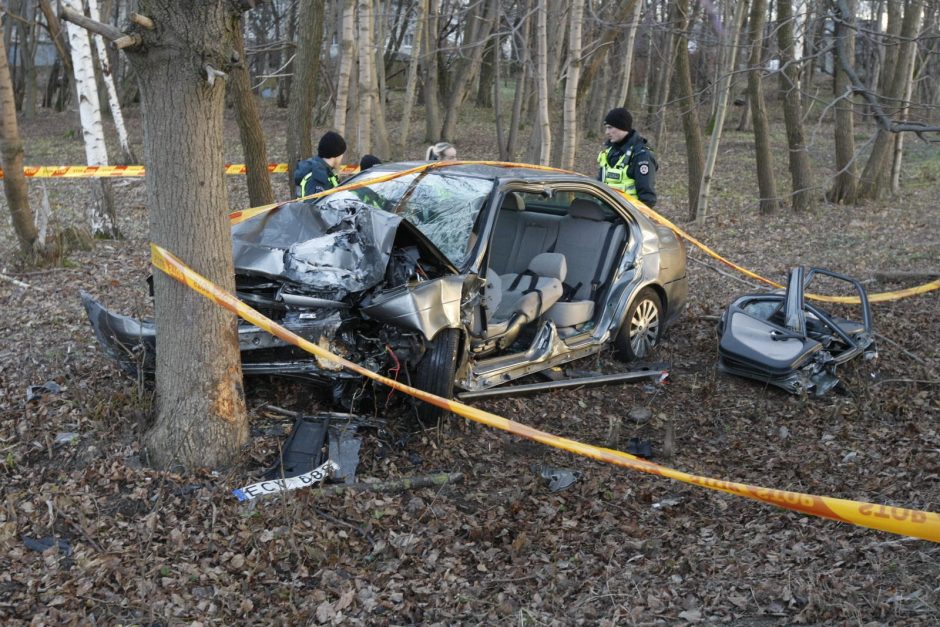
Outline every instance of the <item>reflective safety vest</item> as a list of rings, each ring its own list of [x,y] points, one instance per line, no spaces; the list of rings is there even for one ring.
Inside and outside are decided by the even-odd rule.
[[[309,172],[301,181],[300,186],[300,197],[308,195],[307,189],[307,185],[311,182],[312,178],[313,172]],[[335,173],[331,172],[328,176],[328,181],[330,185],[330,189],[339,186],[339,179]]]
[[[616,189],[623,191],[631,195],[636,196],[636,190],[635,181],[627,176],[627,172],[632,154],[632,146],[618,159],[617,163],[612,165],[608,163],[607,156],[611,148],[606,148],[602,150],[598,156],[598,161],[601,171],[601,180],[609,186]]]

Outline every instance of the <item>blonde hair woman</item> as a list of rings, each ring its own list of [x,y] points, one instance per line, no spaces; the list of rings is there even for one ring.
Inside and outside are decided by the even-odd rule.
[[[438,142],[427,149],[426,160],[433,161],[451,161],[457,159],[457,154],[456,147],[452,144],[448,142]]]

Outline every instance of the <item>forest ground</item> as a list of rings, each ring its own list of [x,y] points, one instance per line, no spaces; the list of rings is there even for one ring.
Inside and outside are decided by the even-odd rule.
[[[114,182],[123,241],[99,241],[92,251],[70,253],[61,266],[36,270],[19,265],[8,217],[0,221],[0,273],[28,284],[28,289],[0,279],[0,478],[0,619],[5,623],[209,624],[262,623],[620,624],[701,622],[742,624],[936,624],[940,619],[940,552],[935,544],[802,515],[743,499],[589,461],[454,418],[427,431],[409,432],[396,425],[364,432],[360,479],[384,479],[446,471],[465,474],[460,485],[387,494],[366,493],[317,496],[304,490],[244,505],[232,498],[231,489],[249,483],[272,462],[290,424],[270,406],[308,412],[329,407],[305,387],[266,381],[247,386],[253,438],[240,464],[220,475],[206,471],[187,475],[156,472],[141,464],[139,440],[149,415],[150,392],[124,377],[99,350],[78,298],[80,288],[127,314],[145,309],[148,263],[145,182],[128,179]],[[757,289],[689,247],[690,306],[656,355],[672,364],[669,386],[629,384],[478,403],[481,407],[562,436],[605,445],[611,416],[625,417],[617,448],[635,437],[651,441],[654,460],[696,474],[809,493],[940,511],[940,393],[940,292],[873,306],[880,359],[841,370],[847,394],[805,399],[717,373],[715,319],[734,296]],[[795,264],[818,265],[859,277],[872,293],[909,286],[871,281],[873,272],[937,270],[940,259],[940,214],[936,207],[940,165],[938,152],[911,138],[900,197],[850,208],[823,204],[811,214],[759,216],[751,137],[728,124],[716,173],[711,220],[688,230],[734,261],[777,281]],[[83,152],[74,114],[43,114],[21,126],[29,165],[81,164]],[[680,128],[658,147],[660,211],[674,221],[685,222],[685,167]],[[34,207],[46,189],[59,224],[78,223],[92,183],[74,180],[30,183]],[[462,159],[491,159],[497,154],[489,113],[467,110],[456,139]],[[271,161],[284,161],[285,112],[266,106],[262,111]],[[819,180],[832,175],[831,126],[811,128],[811,150]],[[551,493],[532,468],[539,463],[579,470],[584,476],[566,491]],[[227,111],[226,161],[242,162],[236,126]],[[592,174],[599,140],[582,142],[577,169]],[[248,206],[243,179],[228,176],[231,209]],[[26,403],[26,388],[53,380],[62,391]],[[54,536],[62,541],[61,550],[35,551],[30,541]],[[624,416],[633,407],[649,407],[652,420],[634,425]],[[618,363],[606,353],[583,366],[616,372]],[[789,186],[784,150],[778,150],[777,182],[782,190]],[[674,457],[661,457],[668,423],[674,428]],[[420,118],[416,118],[412,159],[422,153]],[[139,110],[128,119],[139,150]],[[273,180],[279,197],[287,192],[282,174]],[[777,146],[783,146],[782,122],[776,119]]]

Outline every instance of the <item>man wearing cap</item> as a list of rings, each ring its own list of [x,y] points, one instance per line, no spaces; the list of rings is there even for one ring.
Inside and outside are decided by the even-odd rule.
[[[604,118],[605,144],[598,157],[599,171],[598,178],[611,187],[618,189],[636,197],[650,207],[655,206],[657,198],[655,191],[655,175],[658,165],[645,138],[641,137],[632,126],[632,115],[624,108],[620,107],[611,110]]]
[[[340,134],[333,131],[327,131],[318,142],[317,156],[298,162],[294,175],[297,196],[304,196],[324,191],[338,186],[339,182],[336,171],[341,165],[346,149],[346,142]]]

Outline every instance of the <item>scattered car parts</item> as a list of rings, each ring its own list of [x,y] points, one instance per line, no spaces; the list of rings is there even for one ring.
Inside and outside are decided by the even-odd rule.
[[[819,268],[796,267],[791,270],[785,292],[751,294],[736,299],[723,314],[719,323],[719,367],[721,371],[769,383],[795,394],[811,393],[822,396],[838,384],[836,372],[838,366],[858,356],[868,359],[876,357],[871,311],[864,287],[857,280],[841,274]],[[850,284],[858,296],[861,322],[834,316],[821,307],[807,302],[805,298],[806,289],[816,276],[825,276]]]

